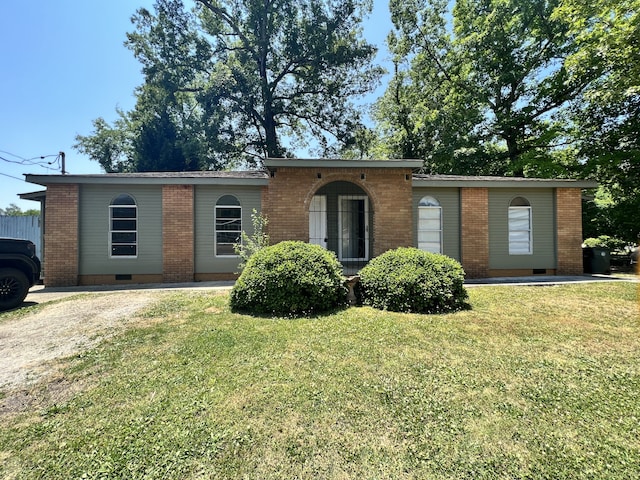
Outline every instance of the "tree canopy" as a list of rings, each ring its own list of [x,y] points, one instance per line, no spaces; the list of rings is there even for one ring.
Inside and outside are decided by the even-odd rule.
[[[377,151],[392,157],[424,159],[424,171],[433,173],[488,174],[546,177],[579,177],[597,179],[602,186],[590,207],[589,229],[635,241],[640,231],[636,213],[640,208],[640,0],[598,0],[588,3],[576,0],[390,0],[390,10],[394,28],[387,39],[396,69],[385,93],[377,102],[374,112],[377,123]]]
[[[220,1],[196,0],[196,7],[188,12],[180,0],[157,0],[154,13],[140,8],[132,20],[136,28],[125,43],[141,63],[145,81],[137,91],[137,104],[132,112],[119,112],[120,117],[112,126],[100,118],[95,121],[93,134],[77,137],[77,149],[100,162],[106,171],[122,171],[219,169],[231,165],[259,163],[262,158],[292,156],[297,147],[315,147],[325,156],[335,155],[340,149],[355,142],[354,133],[362,123],[353,99],[370,91],[377,85],[382,70],[371,63],[377,49],[362,39],[360,23],[372,7],[369,0],[264,0]]]

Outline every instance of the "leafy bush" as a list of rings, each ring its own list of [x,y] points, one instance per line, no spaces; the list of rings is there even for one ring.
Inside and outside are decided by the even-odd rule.
[[[267,233],[268,218],[259,213],[254,208],[251,215],[253,232],[250,236],[243,230],[241,233],[241,242],[234,245],[234,252],[240,257],[240,261],[238,267],[241,272],[244,269],[250,257],[258,251],[270,245],[270,239]]]
[[[319,246],[297,241],[286,241],[257,250],[250,258],[231,292],[230,303],[232,310],[261,314],[288,315],[296,316],[329,310],[346,304],[347,289],[343,286],[342,267],[334,253],[326,250]]]
[[[439,313],[456,311],[466,307],[467,293],[463,285],[464,279],[464,272],[461,265],[455,260],[443,255],[426,252],[415,248],[399,248],[387,252],[373,259],[360,273],[360,286],[363,304],[380,309],[403,312],[430,313]]]
[[[618,251],[623,252],[627,250],[628,244],[623,240],[606,235],[601,235],[595,238],[591,237],[584,240],[583,245],[586,247],[597,247],[607,249],[611,251]]]

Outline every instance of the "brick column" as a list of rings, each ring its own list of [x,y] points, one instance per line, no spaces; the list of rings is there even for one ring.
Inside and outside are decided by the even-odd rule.
[[[163,245],[163,282],[168,283],[189,282],[194,280],[194,189],[192,185],[164,185],[162,192],[162,223]]]
[[[556,212],[557,234],[557,275],[579,275],[583,273],[582,242],[582,218],[581,189],[577,188],[556,188]]]
[[[469,278],[484,278],[489,276],[489,237],[488,188],[461,188],[461,262],[466,273]]]
[[[45,215],[43,259],[44,282],[46,286],[52,287],[73,286],[78,285],[79,261],[79,227],[78,220],[79,184],[49,184],[47,188],[45,207]]]

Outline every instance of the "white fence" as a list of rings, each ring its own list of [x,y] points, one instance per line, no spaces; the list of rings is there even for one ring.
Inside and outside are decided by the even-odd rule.
[[[39,258],[42,259],[41,242],[41,225],[40,216],[10,216],[0,215],[0,237],[18,238],[31,240],[36,246],[36,252]]]

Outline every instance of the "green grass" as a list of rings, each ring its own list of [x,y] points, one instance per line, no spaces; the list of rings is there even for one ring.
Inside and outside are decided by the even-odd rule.
[[[564,479],[628,479],[640,473],[640,326],[636,285],[624,282],[550,287],[486,287],[469,289],[471,310],[448,315],[428,316],[396,314],[361,307],[310,319],[265,319],[229,313],[226,295],[176,293],[147,311],[137,327],[107,341],[99,347],[67,361],[64,381],[84,388],[60,402],[2,418],[0,430],[0,478],[87,478],[400,479]]]

